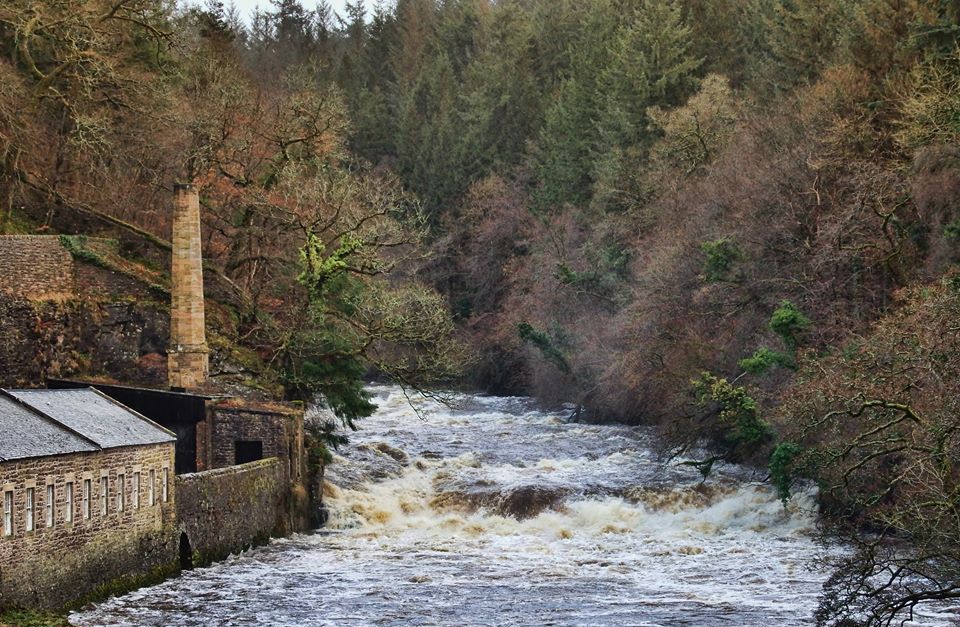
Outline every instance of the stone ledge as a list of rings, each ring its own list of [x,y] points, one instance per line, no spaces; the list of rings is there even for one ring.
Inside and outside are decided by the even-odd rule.
[[[176,476],[177,482],[193,482],[200,481],[209,478],[226,475],[233,475],[247,473],[272,466],[283,468],[284,464],[280,458],[276,457],[268,458],[242,464],[192,473],[187,473]]]

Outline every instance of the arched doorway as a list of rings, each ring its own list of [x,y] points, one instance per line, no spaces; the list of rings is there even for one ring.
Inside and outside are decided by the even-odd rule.
[[[193,568],[193,552],[189,538],[185,532],[182,532],[179,541],[179,554],[180,566],[182,570],[189,570]]]

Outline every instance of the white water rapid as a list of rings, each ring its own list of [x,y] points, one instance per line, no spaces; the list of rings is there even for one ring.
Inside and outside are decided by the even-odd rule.
[[[826,573],[816,566],[820,550],[813,538],[814,500],[802,494],[785,509],[770,488],[741,468],[719,465],[705,482],[693,467],[656,461],[653,436],[642,428],[572,424],[563,415],[543,412],[527,399],[460,396],[453,408],[420,399],[421,418],[416,416],[397,387],[373,387],[380,408],[327,470],[326,500],[332,516],[324,531],[277,541],[214,566],[185,573],[182,577],[120,597],[71,616],[74,626],[230,626],[584,626],[808,626]]]

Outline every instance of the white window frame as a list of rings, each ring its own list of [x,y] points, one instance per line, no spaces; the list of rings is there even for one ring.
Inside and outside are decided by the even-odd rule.
[[[14,493],[11,489],[4,492],[4,536],[8,537],[12,537],[14,534]]]
[[[68,524],[73,523],[74,511],[74,481],[65,482],[64,489],[64,498],[65,502],[64,517],[64,522]]]
[[[109,512],[109,477],[105,475],[101,477],[100,484],[100,510],[101,516],[107,516]]]
[[[91,507],[92,491],[92,479],[87,478],[83,480],[82,511],[83,519],[87,520],[91,519],[92,513]]]
[[[138,471],[133,473],[132,486],[132,505],[133,509],[140,509],[140,495],[141,473]]]
[[[35,531],[36,522],[35,517],[36,494],[35,487],[28,487],[25,491],[25,531],[30,532]]]
[[[126,475],[120,472],[117,476],[116,486],[117,484],[116,508],[117,512],[121,513],[124,511],[126,503],[125,497],[126,481]]]
[[[161,498],[164,503],[168,502],[169,494],[169,468],[163,467],[161,473],[162,480],[161,489]]]
[[[54,527],[55,521],[55,487],[52,483],[46,485],[45,496],[45,517],[46,527],[50,528]]]
[[[149,499],[148,501],[150,506],[156,506],[156,472],[152,468],[149,472],[149,480],[148,493]]]

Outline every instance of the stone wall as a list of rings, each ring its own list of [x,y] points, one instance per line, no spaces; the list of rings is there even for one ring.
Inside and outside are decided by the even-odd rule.
[[[170,345],[170,299],[165,272],[170,263],[169,253],[155,259],[125,242],[95,237],[67,236],[69,250],[61,244],[60,236],[0,236],[0,387],[34,387],[46,377],[111,379],[133,384],[167,388],[168,380],[167,350]],[[215,272],[205,269],[203,282],[212,301],[206,302],[207,327],[219,331],[221,339],[237,336],[236,322],[229,311],[218,303],[242,303],[235,287]],[[220,341],[210,357],[200,356],[191,371],[202,370],[212,359],[216,376],[243,381],[242,369],[234,365],[231,341]]]
[[[56,301],[29,301],[0,293],[0,387],[36,387],[45,377],[70,378],[97,376],[123,379],[126,383],[162,386],[166,381],[166,361],[163,354],[168,335],[169,314],[163,307],[154,303],[125,301],[99,303],[79,300]]]
[[[144,260],[153,267],[162,268],[171,268],[171,245],[163,239],[138,230],[124,228],[116,223],[68,206],[57,206],[57,225],[62,232],[96,234],[102,238],[109,238],[116,241],[122,255]],[[247,304],[241,290],[224,276],[223,272],[208,260],[204,267],[203,278],[206,297],[225,304],[241,307]],[[22,208],[27,216],[37,222],[41,223],[47,220],[48,207],[44,205],[36,205]],[[165,229],[156,233],[162,236]]]
[[[280,459],[273,458],[236,466],[177,476],[177,508],[181,534],[181,552],[187,546],[194,565],[205,564],[265,542],[272,536],[282,535],[290,531],[289,512],[290,486],[284,463]]]
[[[228,404],[210,404],[207,409],[207,417],[204,427],[206,431],[204,449],[207,456],[207,468],[219,468],[237,464],[237,442],[262,442],[263,458],[276,457],[285,460],[288,473],[294,483],[302,482],[303,464],[302,454],[304,441],[303,422],[303,411],[294,408],[237,406]]]
[[[13,492],[14,534],[7,537],[0,517],[0,607],[52,608],[93,596],[100,596],[123,581],[135,582],[146,575],[155,574],[157,578],[177,568],[176,520],[176,487],[173,474],[174,444],[165,444],[114,449],[105,451],[0,463],[0,511],[4,505],[4,493]],[[26,494],[28,488],[33,488],[35,530],[27,531]],[[54,488],[53,526],[47,525],[47,485]],[[108,478],[107,515],[101,512],[101,477]],[[66,496],[67,483],[73,483],[72,522],[68,522]],[[124,498],[122,512],[118,506],[118,474],[124,474]],[[90,518],[85,517],[84,482],[90,480]],[[150,501],[149,479],[151,469],[155,472],[154,503]],[[163,468],[168,469],[167,501],[163,501]],[[134,494],[134,475],[140,476],[139,507]]]
[[[0,237],[0,292],[33,300],[56,299],[64,299],[72,297],[74,290],[74,265],[72,256],[61,244],[58,236],[9,235]]]
[[[36,386],[45,377],[106,376],[146,385],[166,384],[166,349],[169,333],[169,315],[165,298],[145,283],[125,273],[74,257],[63,245],[59,236],[0,236],[0,387]],[[72,245],[94,259],[116,254],[116,242],[95,238],[71,238]]]

